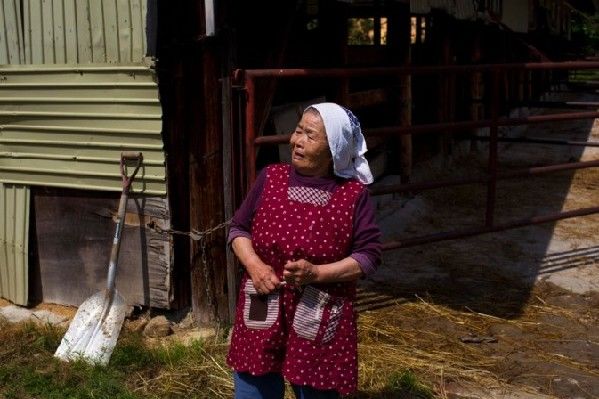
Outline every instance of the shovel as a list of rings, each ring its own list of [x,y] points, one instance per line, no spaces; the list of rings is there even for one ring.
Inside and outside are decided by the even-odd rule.
[[[116,343],[127,311],[127,306],[123,298],[115,288],[116,271],[122,231],[127,199],[131,184],[142,163],[142,152],[122,152],[120,162],[120,169],[123,187],[118,209],[117,221],[110,258],[106,289],[95,294],[87,299],[79,306],[78,310],[54,355],[56,357],[66,361],[80,359],[96,364],[107,365]],[[136,161],[135,167],[129,177],[126,173],[126,161]]]

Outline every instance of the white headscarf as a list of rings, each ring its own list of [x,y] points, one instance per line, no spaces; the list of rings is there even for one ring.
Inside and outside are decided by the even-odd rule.
[[[359,121],[355,115],[349,110],[335,103],[329,102],[325,102],[311,105],[305,109],[314,108],[319,112],[324,123],[329,147],[332,154],[335,175],[345,178],[355,178],[364,184],[369,184],[373,182],[373,178],[368,163],[364,155],[367,151],[366,143],[362,133]]]

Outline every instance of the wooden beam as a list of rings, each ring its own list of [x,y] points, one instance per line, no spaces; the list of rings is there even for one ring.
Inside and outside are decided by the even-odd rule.
[[[217,38],[203,38],[194,54],[189,56],[187,75],[188,88],[189,142],[189,176],[190,230],[202,233],[202,238],[191,242],[189,263],[192,298],[192,312],[197,325],[210,326],[228,321],[228,298],[226,290],[227,272],[227,263],[225,247],[226,228],[222,224],[225,220],[223,192],[223,174],[218,172],[222,170],[222,118],[220,94],[221,61]],[[204,10],[199,6],[195,11],[197,20],[201,22],[195,35],[202,35],[204,20]],[[220,224],[222,228],[213,229]]]

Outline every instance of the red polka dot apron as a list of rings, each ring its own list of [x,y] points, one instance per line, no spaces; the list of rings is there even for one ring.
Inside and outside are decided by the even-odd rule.
[[[259,375],[278,371],[293,384],[310,386],[321,390],[335,389],[343,395],[355,391],[357,384],[357,341],[356,314],[353,309],[356,282],[344,283],[314,284],[297,288],[286,286],[268,295],[258,295],[246,272],[241,283],[234,326],[227,361],[234,370]],[[262,196],[252,224],[252,241],[255,251],[265,263],[271,265],[281,280],[283,279],[283,266],[289,260],[305,259],[317,265],[339,261],[351,254],[351,246],[354,206],[364,186],[356,181],[344,181],[332,192],[309,187],[288,187],[290,165],[279,164],[269,166]]]

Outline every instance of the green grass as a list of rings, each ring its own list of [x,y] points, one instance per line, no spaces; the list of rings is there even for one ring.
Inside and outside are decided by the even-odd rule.
[[[180,343],[158,344],[150,346],[139,333],[122,330],[108,366],[94,365],[82,361],[62,362],[53,356],[65,331],[49,325],[37,325],[33,323],[11,325],[0,321],[0,398],[34,398],[38,399],[71,398],[75,399],[94,398],[127,399],[132,398],[225,398],[231,396],[232,388],[230,373],[224,362],[226,345],[223,337],[207,341],[194,341],[187,346]]]
[[[0,386],[6,398],[78,398],[138,398],[122,383],[126,375],[121,371],[78,363],[65,367],[55,362],[40,359],[40,364],[11,364],[0,366]]]
[[[231,370],[224,364],[227,345],[224,335],[204,340],[196,340],[187,345],[176,341],[155,341],[151,344],[138,332],[122,330],[108,366],[94,365],[82,361],[62,362],[53,356],[66,329],[32,323],[22,324],[10,324],[0,320],[0,398],[13,399],[73,399],[204,398],[231,398],[233,393]],[[419,381],[411,371],[389,373],[380,371],[378,381],[372,381],[372,386],[365,386],[351,398],[415,398],[424,399],[433,398],[432,391]],[[285,398],[294,398],[289,388]]]
[[[599,71],[593,70],[579,70],[577,71],[571,71],[569,77],[570,81],[576,82],[583,81],[599,81]]]
[[[434,397],[433,392],[430,388],[419,382],[415,374],[410,370],[407,370],[402,372],[395,372],[390,376],[387,388],[389,392],[393,397],[398,398],[404,397],[405,398],[414,398],[431,399]]]
[[[48,325],[42,326],[30,323],[13,326],[2,322],[0,326],[2,343],[0,347],[0,392],[4,398],[110,398],[136,398],[122,382],[126,377],[126,373],[122,370],[90,365],[82,362],[75,362],[68,364],[63,363],[52,356],[60,341],[63,331]]]

